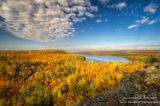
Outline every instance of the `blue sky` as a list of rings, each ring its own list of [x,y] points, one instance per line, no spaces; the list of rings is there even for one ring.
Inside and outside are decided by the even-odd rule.
[[[59,0],[56,2],[51,2],[51,0],[39,0],[35,0],[28,2],[18,2],[15,0],[5,0],[0,2],[0,49],[2,50],[15,49],[13,50],[32,49],[55,49],[76,50],[97,49],[101,50],[120,49],[160,49],[160,0],[91,0],[93,1],[85,0],[76,0],[73,2],[66,0]]]

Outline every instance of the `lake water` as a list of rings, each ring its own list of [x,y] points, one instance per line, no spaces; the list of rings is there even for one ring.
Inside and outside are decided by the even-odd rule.
[[[93,55],[79,54],[75,54],[78,55],[86,57],[86,61],[90,61],[101,62],[122,62],[127,63],[129,60],[126,58],[118,56],[97,56]]]

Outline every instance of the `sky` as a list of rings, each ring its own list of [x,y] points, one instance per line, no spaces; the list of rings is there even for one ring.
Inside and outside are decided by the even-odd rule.
[[[100,50],[115,50],[138,49],[160,49],[160,0],[26,0],[28,1],[22,0],[21,1],[15,0],[0,0],[0,50],[20,50],[43,49],[53,49],[76,50],[93,50],[91,49]]]

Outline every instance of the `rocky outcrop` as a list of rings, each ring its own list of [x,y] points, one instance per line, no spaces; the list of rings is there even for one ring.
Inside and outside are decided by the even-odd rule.
[[[145,68],[138,72],[133,73],[127,76],[120,81],[118,87],[115,89],[111,90],[107,90],[107,91],[100,94],[94,98],[91,98],[83,101],[76,105],[77,106],[160,106],[160,64],[158,63],[157,63],[153,65]]]

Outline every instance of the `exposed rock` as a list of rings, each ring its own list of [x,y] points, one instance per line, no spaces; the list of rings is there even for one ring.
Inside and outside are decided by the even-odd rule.
[[[157,63],[154,63],[154,66],[159,69],[160,69],[160,65],[157,61]]]

